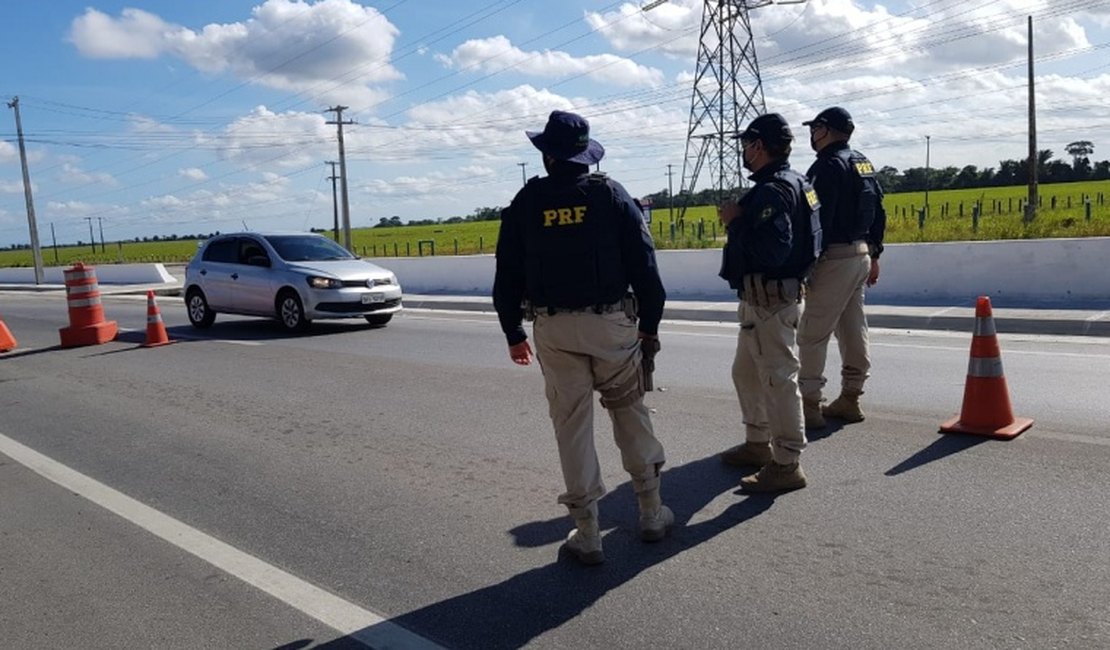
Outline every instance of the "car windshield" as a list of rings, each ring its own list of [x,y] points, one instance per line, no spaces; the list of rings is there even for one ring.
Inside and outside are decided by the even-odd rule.
[[[284,235],[282,236],[269,236],[265,238],[283,260],[294,262],[311,261],[347,260],[356,258],[337,243],[323,237],[304,235]]]

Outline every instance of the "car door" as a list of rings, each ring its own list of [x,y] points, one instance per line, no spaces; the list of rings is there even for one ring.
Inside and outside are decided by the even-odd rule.
[[[235,282],[232,276],[238,268],[239,245],[237,237],[225,237],[211,240],[205,247],[198,272],[200,284],[210,308],[215,311],[234,310],[234,295]]]
[[[234,276],[234,300],[238,310],[252,314],[273,315],[275,309],[274,272],[271,266],[273,262],[264,245],[254,237],[247,236],[239,238],[237,266]]]

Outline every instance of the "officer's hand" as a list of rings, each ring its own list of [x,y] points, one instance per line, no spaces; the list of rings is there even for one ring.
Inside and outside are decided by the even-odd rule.
[[[880,273],[880,269],[879,260],[876,258],[872,258],[871,261],[870,271],[866,281],[867,287],[873,286],[877,283]]]
[[[737,218],[742,214],[742,210],[736,201],[732,199],[728,199],[720,204],[718,208],[719,219],[722,224],[727,227],[731,221]]]
[[[637,334],[641,345],[642,354],[652,357],[661,350],[661,345],[658,336],[647,334],[639,330]]]
[[[527,340],[517,344],[509,346],[509,355],[513,362],[519,365],[530,365],[533,356],[533,352]]]

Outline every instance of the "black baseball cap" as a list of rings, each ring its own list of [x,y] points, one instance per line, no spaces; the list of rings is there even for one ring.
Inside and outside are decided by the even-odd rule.
[[[847,135],[851,135],[854,130],[854,123],[851,116],[848,111],[840,107],[834,106],[822,110],[816,117],[809,121],[803,122],[803,126],[819,125],[823,125]]]
[[[735,138],[746,141],[762,140],[767,143],[783,144],[791,142],[794,137],[789,125],[783,116],[777,113],[767,113],[757,117]]]

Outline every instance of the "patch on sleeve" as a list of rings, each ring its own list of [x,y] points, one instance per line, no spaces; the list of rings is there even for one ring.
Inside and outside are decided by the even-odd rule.
[[[815,190],[811,188],[807,188],[805,192],[805,197],[808,204],[811,210],[816,208],[818,205],[818,201],[817,194]]]

